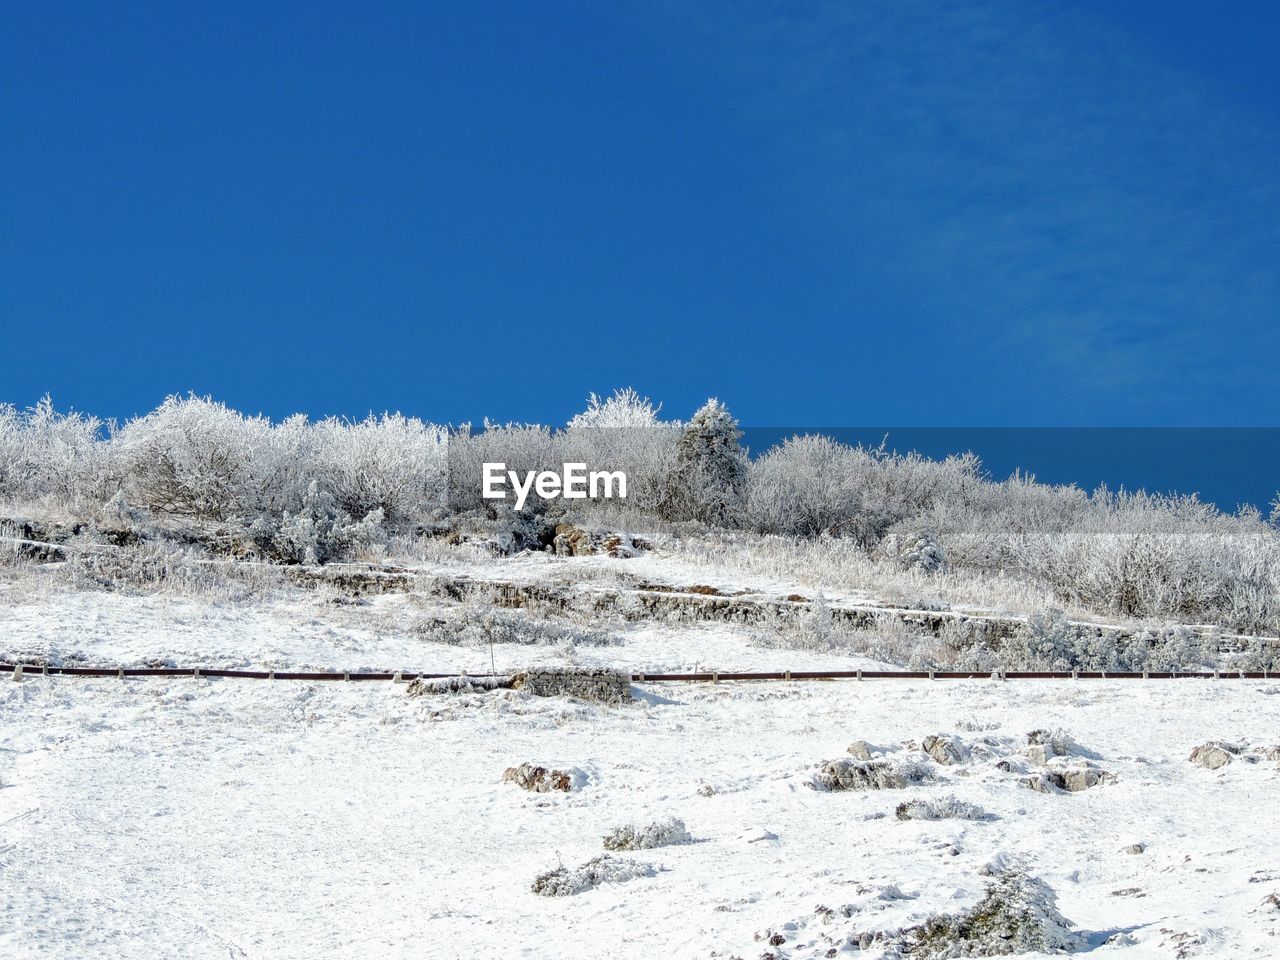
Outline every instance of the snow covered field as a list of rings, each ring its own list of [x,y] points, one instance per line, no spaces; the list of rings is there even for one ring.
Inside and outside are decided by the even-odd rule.
[[[403,685],[189,680],[126,681],[38,678],[0,684],[0,953],[9,957],[761,957],[877,956],[848,944],[862,933],[896,929],[973,905],[988,882],[983,865],[1020,862],[1057,892],[1057,907],[1101,957],[1274,956],[1280,953],[1280,870],[1274,839],[1280,831],[1280,762],[1244,754],[1214,772],[1188,762],[1191,748],[1214,738],[1262,748],[1280,741],[1280,685],[1242,682],[887,682],[635,687],[636,703],[613,707],[507,691],[410,697]],[[425,644],[376,620],[320,615],[313,603],[221,607],[183,600],[68,591],[0,606],[7,648],[110,662],[142,659],[337,667],[424,665],[487,671],[488,650]],[[608,648],[498,648],[499,670],[537,662],[611,663],[637,670],[711,663],[721,668],[851,664],[852,658],[753,648],[729,628],[642,625]],[[603,853],[601,838],[615,826],[680,817],[695,842],[623,854],[656,872],[556,899],[533,894],[534,878],[562,863],[572,869]],[[890,790],[827,793],[808,786],[823,761],[844,757],[852,740],[865,740],[878,758],[925,758],[931,782]],[[1033,791],[1021,782],[1041,769],[1024,754],[1032,729],[1062,729],[1075,741],[1074,754],[1117,778],[1079,793]],[[529,793],[501,780],[504,769],[528,761],[573,772],[580,782],[571,793]],[[903,822],[894,813],[902,801],[951,797],[978,806],[987,819]],[[944,732],[971,752],[962,763],[936,764],[912,745]]]

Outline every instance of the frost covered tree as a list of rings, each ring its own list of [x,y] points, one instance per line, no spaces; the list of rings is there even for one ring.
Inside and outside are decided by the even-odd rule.
[[[731,527],[739,525],[744,517],[748,459],[739,442],[742,434],[726,407],[713,397],[689,421],[676,444],[674,469],[667,486],[663,513],[671,520],[696,520],[716,526]]]
[[[32,501],[49,499],[66,507],[85,497],[100,494],[105,444],[101,441],[109,425],[96,418],[76,413],[60,414],[54,408],[51,399],[47,394],[33,407],[21,412],[11,405],[0,405],[0,501]]]
[[[566,426],[568,430],[591,428],[631,429],[650,428],[657,426],[660,406],[655,406],[649,398],[643,397],[631,387],[616,390],[613,395],[603,400],[594,392],[589,395],[587,409],[571,418]]]
[[[681,426],[678,422],[663,422],[659,418],[660,407],[630,388],[624,388],[603,401],[594,393],[589,396],[587,409],[572,418],[557,438],[565,462],[584,462],[592,469],[622,470],[628,478],[628,495],[625,504],[585,504],[584,511],[591,513],[623,510],[631,521],[640,522],[656,513],[665,493],[667,478],[672,475]]]

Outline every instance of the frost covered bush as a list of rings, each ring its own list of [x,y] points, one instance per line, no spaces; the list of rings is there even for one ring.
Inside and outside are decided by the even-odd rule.
[[[509,610],[480,603],[467,603],[453,619],[428,621],[421,624],[418,630],[423,639],[453,645],[482,646],[490,644],[515,645],[611,646],[621,642],[614,634],[597,627],[535,617],[519,610]]]
[[[1017,631],[1002,644],[998,659],[1002,668],[1027,670],[1133,672],[1148,670],[1155,672],[1195,671],[1214,668],[1220,660],[1213,634],[1201,635],[1181,625],[1143,629],[1121,636],[1115,632],[1069,622],[1060,609],[1032,613],[1023,629]]]
[[[969,491],[982,483],[977,459],[971,455],[933,462],[916,454],[899,455],[884,448],[851,447],[820,436],[793,437],[759,457],[750,466],[748,513],[752,526],[760,532],[808,536],[820,534],[850,538],[867,548],[876,546],[893,525],[924,517],[938,500],[966,499]]]
[[[315,472],[337,505],[348,517],[359,519],[376,513],[391,527],[418,522],[433,510],[444,508],[450,439],[445,429],[396,413],[352,423],[329,419],[315,425]]]
[[[621,389],[605,400],[590,394],[587,409],[570,420],[560,437],[567,462],[584,462],[596,469],[625,471],[628,483],[628,497],[619,505],[605,501],[597,504],[587,503],[583,512],[589,515],[608,515],[618,513],[638,519],[657,516],[676,468],[676,445],[683,435],[680,422],[663,422],[657,417],[660,409],[631,389]]]
[[[112,441],[128,502],[155,513],[203,521],[222,521],[234,516],[255,517],[259,512],[258,496],[277,495],[290,483],[266,463],[271,424],[263,417],[246,417],[220,404],[206,399],[170,397],[157,410],[125,425]],[[273,483],[260,487],[256,481],[268,474],[273,474]]]
[[[127,593],[172,593],[177,595],[238,599],[257,593],[275,582],[268,572],[260,569],[244,569],[210,560],[194,548],[161,541],[141,543],[127,550],[101,549],[92,544],[77,544],[68,551],[64,572],[73,584]]]
[[[837,632],[833,624],[830,606],[824,595],[820,592],[804,610],[793,616],[782,616],[773,610],[765,614],[750,632],[749,636],[753,645],[771,649],[795,649],[819,652],[828,652],[844,644],[848,632]]]
[[[898,820],[914,820],[933,821],[947,819],[956,819],[978,821],[990,819],[990,815],[976,805],[960,800],[952,796],[933,799],[916,799],[899,804],[894,812]]]
[[[873,589],[890,597],[930,596],[1017,612],[1052,607],[1157,622],[1212,623],[1237,632],[1274,633],[1280,617],[1280,507],[1269,520],[1251,508],[1229,515],[1192,497],[1048,486],[1022,474],[994,483],[971,453],[934,461],[913,453],[846,445],[821,436],[792,437],[749,462],[736,423],[722,403],[712,399],[687,422],[659,419],[659,408],[631,390],[591,401],[563,430],[521,423],[449,430],[394,413],[352,421],[246,416],[206,397],[169,397],[154,411],[118,427],[78,413],[60,414],[47,398],[26,411],[0,405],[0,505],[9,517],[54,517],[91,526],[195,539],[226,553],[299,561],[343,558],[385,541],[412,546],[474,513],[492,527],[484,535],[499,552],[546,548],[560,518],[671,534],[673,551],[830,589]],[[481,465],[499,461],[520,472],[583,462],[628,474],[626,501],[543,501],[535,497],[520,518],[481,497]],[[1132,663],[1137,650],[1110,649],[1105,640],[1039,634],[1026,637],[1026,663],[1074,662],[1087,669]],[[1172,637],[1168,657],[1185,663],[1198,655]]]
[[[352,522],[337,507],[331,494],[320,489],[317,481],[312,481],[296,512],[285,511],[278,525],[267,518],[260,518],[250,529],[250,534],[268,556],[289,563],[320,564],[348,556],[361,549],[368,549],[385,538],[383,512],[378,507],[357,522]]]
[[[615,857],[609,854],[603,854],[571,870],[562,865],[535,878],[531,888],[533,893],[543,896],[567,896],[581,893],[607,883],[621,883],[637,878],[656,876],[657,870],[650,864],[636,861],[632,859]]]
[[[615,828],[603,838],[603,845],[606,850],[638,850],[690,843],[692,839],[683,821],[673,816],[643,826],[627,825]]]
[[[1045,611],[1037,611],[1028,617],[1025,627],[1019,630],[1003,644],[1002,660],[1010,669],[1063,671],[1072,669],[1073,653],[1078,637],[1078,629],[1067,621],[1061,610],[1052,609]]]
[[[107,497],[106,459],[104,433],[110,426],[97,418],[75,413],[61,414],[54,410],[51,399],[46,395],[31,409],[19,411],[11,405],[0,404],[0,503],[32,503],[50,500],[64,508],[75,508],[84,498]]]
[[[946,555],[939,538],[934,532],[925,530],[911,532],[897,533],[889,533],[879,546],[880,552],[905,569],[929,573],[939,572],[945,569]]]
[[[31,502],[55,496],[61,505],[99,521],[140,525],[146,520],[179,522],[217,542],[237,539],[302,559],[305,553],[336,555],[345,545],[369,539],[370,530],[336,531],[359,525],[393,528],[422,519],[441,506],[447,438],[443,430],[395,414],[354,423],[331,420],[313,424],[300,415],[275,423],[264,417],[248,417],[205,397],[170,397],[154,411],[113,430],[95,419],[54,413],[47,399],[24,414],[0,407],[0,497]]]
[[[1017,867],[998,875],[975,907],[959,914],[934,916],[910,932],[905,939],[909,954],[923,958],[979,957],[1029,953],[1058,954],[1072,953],[1085,942],[1056,908],[1056,896],[1048,885]]]

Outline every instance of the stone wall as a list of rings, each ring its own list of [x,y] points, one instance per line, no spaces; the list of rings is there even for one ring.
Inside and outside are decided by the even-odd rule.
[[[541,667],[531,669],[515,677],[515,686],[538,696],[569,696],[591,701],[609,703],[626,702],[632,700],[630,674],[606,668],[563,668]]]

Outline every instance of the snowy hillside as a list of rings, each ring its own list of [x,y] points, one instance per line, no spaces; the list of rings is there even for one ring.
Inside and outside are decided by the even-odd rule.
[[[352,422],[249,419],[208,400],[171,398],[158,411],[106,432],[90,418],[0,407],[0,955],[71,958],[721,958],[936,957],[1090,952],[1127,957],[1269,956],[1280,951],[1280,869],[1273,856],[1280,764],[1280,660],[1280,530],[1255,512],[1226,516],[1191,499],[1112,494],[985,478],[972,457],[937,462],[799,437],[750,462],[724,405],[711,401],[688,423],[660,422],[649,403],[626,391],[592,406],[560,432],[525,425],[456,432],[395,416]],[[628,469],[635,496],[625,504],[492,506],[459,481],[492,456],[532,466],[583,452]],[[972,679],[792,682],[787,671],[959,671]],[[260,671],[262,679],[73,676],[85,668]],[[1137,679],[997,680],[1000,671],[1128,672]],[[654,674],[777,673],[767,682],[651,683]],[[343,673],[449,673],[441,682],[341,681]],[[335,681],[274,679],[270,671],[333,671]],[[1143,672],[1208,672],[1209,679],[1142,679]]]
[[[804,957],[896,955],[930,918],[963,917],[993,884],[1024,876],[1034,910],[1070,924],[1015,935],[1101,954],[1140,957],[1270,955],[1280,933],[1280,878],[1268,840],[1280,827],[1273,796],[1280,781],[1280,684],[1248,681],[914,682],[634,685],[634,702],[614,706],[511,690],[413,695],[405,684],[43,678],[0,683],[0,867],[6,911],[0,946],[11,957]],[[7,584],[0,608],[8,654],[31,662],[186,663],[344,668],[413,666],[488,673],[491,649],[464,637],[445,644],[415,621],[448,614],[449,602],[395,594],[335,604],[328,592],[281,591],[274,600],[248,601],[36,587],[26,574]],[[628,670],[876,665],[851,653],[760,646],[747,624],[562,620],[573,632],[492,647],[499,672],[540,664],[620,666]],[[674,817],[685,824],[686,842],[606,853],[603,839],[621,827],[645,828]],[[503,774],[523,762],[565,773],[570,791],[527,792]],[[1217,739],[1240,751],[1215,770],[1190,762],[1192,748]]]

